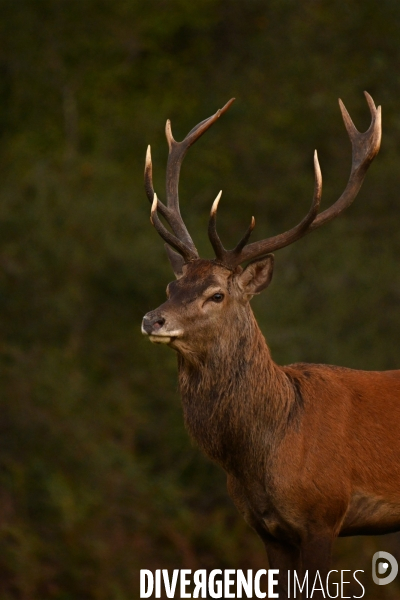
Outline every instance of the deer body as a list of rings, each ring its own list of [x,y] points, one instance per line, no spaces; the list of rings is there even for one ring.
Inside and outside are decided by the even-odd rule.
[[[338,214],[352,201],[360,186],[367,167],[379,149],[381,115],[367,95],[373,119],[369,132],[359,135],[347,113],[342,113],[353,145],[353,165],[348,186],[338,202],[317,217],[321,188],[321,178],[317,159],[315,163],[316,182],[312,206],[304,221],[287,233],[246,246],[255,220],[234,250],[225,251],[216,232],[216,210],[219,198],[213,206],[210,219],[209,235],[217,256],[216,260],[201,260],[181,219],[177,202],[177,179],[182,158],[190,144],[214,122],[220,113],[197,126],[180,144],[174,141],[168,123],[167,136],[170,146],[170,161],[167,170],[167,207],[158,201],[152,188],[149,155],[146,164],[146,188],[152,205],[152,222],[165,240],[178,251],[167,250],[177,279],[167,287],[168,301],[144,317],[142,331],[154,342],[167,344],[177,352],[180,390],[186,427],[205,453],[227,472],[229,493],[238,509],[264,541],[271,567],[281,569],[280,598],[288,598],[285,570],[328,573],[332,542],[336,536],[382,533],[400,530],[400,371],[369,372],[331,366],[300,363],[284,367],[275,364],[249,304],[251,297],[267,287],[272,278],[273,256],[268,251],[287,245]],[[157,209],[166,218],[174,233],[167,230],[157,216]],[[239,264],[245,260],[252,260],[244,270]]]

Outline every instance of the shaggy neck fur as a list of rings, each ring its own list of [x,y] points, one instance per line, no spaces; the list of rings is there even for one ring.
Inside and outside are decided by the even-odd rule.
[[[284,431],[292,405],[295,400],[292,386],[284,372],[272,361],[268,347],[250,308],[247,304],[236,323],[230,323],[229,334],[217,335],[205,352],[194,361],[192,356],[178,355],[179,382],[186,426],[191,434],[208,456],[223,466],[227,472],[236,475],[252,472],[252,465],[260,473],[260,456],[266,460]]]

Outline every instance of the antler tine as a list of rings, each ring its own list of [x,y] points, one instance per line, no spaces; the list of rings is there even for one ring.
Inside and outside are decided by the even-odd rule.
[[[222,261],[224,260],[226,254],[226,250],[223,246],[216,229],[216,217],[218,205],[222,194],[222,190],[221,190],[214,201],[211,209],[208,227],[208,233],[210,241],[215,253],[217,260]]]
[[[191,253],[198,255],[197,251],[193,242],[181,218],[179,219],[176,218],[173,211],[166,206],[158,199],[157,204],[157,209],[167,221],[173,230],[175,237],[182,239],[189,249]],[[150,144],[147,149],[146,156],[144,176],[146,194],[153,207],[153,204],[155,195],[152,178],[152,170],[151,149]],[[163,230],[168,231],[164,226]]]
[[[195,246],[184,224],[180,213],[178,188],[180,171],[183,160],[190,146],[196,142],[218,119],[223,114],[228,110],[234,101],[234,98],[225,104],[223,108],[218,110],[215,114],[196,125],[187,135],[182,142],[177,142],[173,137],[170,119],[166,123],[166,136],[169,147],[169,155],[167,165],[166,180],[167,208],[168,214],[167,219],[172,228],[177,234],[182,239],[197,253]]]
[[[218,235],[216,227],[216,221],[217,211],[222,192],[220,191],[213,203],[210,214],[208,229],[208,233],[210,241],[215,252],[217,261],[218,261],[229,266],[236,266],[237,259],[248,240],[255,226],[255,220],[253,216],[250,225],[241,239],[234,249],[229,251],[225,249]]]
[[[201,122],[192,129],[182,142],[178,142],[173,138],[170,120],[166,124],[166,136],[169,148],[169,153],[167,165],[166,184],[167,206],[158,200],[154,203],[155,195],[152,180],[152,166],[150,148],[147,149],[145,171],[145,187],[147,196],[152,205],[152,215],[151,220],[160,235],[188,260],[192,260],[199,257],[197,250],[180,214],[178,188],[181,164],[188,149],[214,122],[228,110],[235,99],[231,99],[225,106],[210,117]],[[163,226],[156,213],[158,209],[172,229],[172,234]]]
[[[233,98],[227,102],[223,108],[218,110],[215,114],[196,125],[187,135],[182,142],[178,142],[173,138],[170,121],[168,120],[166,126],[166,135],[169,147],[169,153],[166,178],[167,202],[167,207],[173,209],[180,217],[178,187],[181,164],[189,147],[199,139],[218,119],[222,115],[230,108],[235,99]]]
[[[252,216],[250,224],[248,228],[242,238],[236,246],[232,251],[234,254],[239,256],[241,252],[247,243],[253,230],[255,226],[255,220],[254,216]]]
[[[340,99],[339,103],[343,118],[352,146],[352,166],[348,182],[344,191],[337,201],[330,207],[318,215],[319,206],[322,192],[322,178],[316,150],[314,156],[315,185],[313,201],[309,213],[297,226],[286,232],[259,242],[255,242],[243,248],[239,255],[235,257],[230,250],[230,266],[254,259],[289,245],[295,241],[339,215],[353,202],[362,184],[369,166],[379,150],[381,138],[381,107],[376,108],[373,100],[368,93],[364,92],[371,114],[371,125],[365,133],[359,133]]]
[[[153,183],[152,178],[152,167],[151,152],[151,148],[149,144],[146,152],[145,167],[144,174],[145,188],[146,194],[151,204],[153,203],[154,193]]]
[[[260,257],[280,248],[287,246],[303,236],[318,213],[322,194],[322,177],[317,154],[315,150],[314,157],[314,165],[315,179],[313,199],[310,209],[308,213],[299,224],[287,232],[278,235],[259,242],[255,242],[246,246],[245,245],[255,225],[255,221],[253,216],[250,226],[242,239],[235,248],[227,253],[226,260],[230,267],[235,267],[243,262]]]
[[[150,145],[148,145],[146,153],[145,168],[144,172],[145,188],[146,194],[151,204],[153,204],[154,196],[155,192],[154,191],[152,176],[152,168],[151,149]],[[164,217],[167,218],[168,210],[166,206],[158,199],[157,208]]]
[[[315,220],[310,227],[309,232],[319,227],[339,215],[352,203],[361,187],[369,166],[379,151],[381,140],[381,107],[376,108],[375,104],[371,96],[366,91],[364,92],[371,114],[371,124],[367,131],[362,133],[357,130],[349,114],[341,100],[339,98],[339,104],[344,122],[352,145],[352,163],[351,170],[348,182],[344,191],[338,200],[330,207],[321,213]]]
[[[152,204],[150,221],[160,235],[167,243],[178,251],[184,258],[186,262],[198,258],[197,250],[195,252],[176,236],[166,229],[160,220],[157,213],[160,204],[157,197],[155,192]]]

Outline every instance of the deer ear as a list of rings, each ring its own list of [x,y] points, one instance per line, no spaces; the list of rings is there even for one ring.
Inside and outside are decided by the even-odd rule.
[[[184,259],[181,255],[174,251],[168,244],[164,244],[169,260],[175,275],[178,280],[183,276]]]
[[[239,276],[239,284],[248,300],[254,295],[259,293],[267,287],[271,281],[273,273],[274,261],[274,255],[270,254],[263,258],[249,264]]]

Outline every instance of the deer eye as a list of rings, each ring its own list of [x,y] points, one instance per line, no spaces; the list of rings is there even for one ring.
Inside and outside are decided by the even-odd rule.
[[[214,293],[210,298],[210,300],[216,303],[218,303],[222,302],[224,298],[224,294],[220,293]]]

